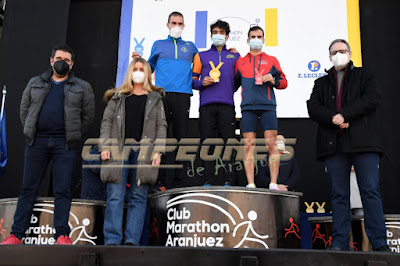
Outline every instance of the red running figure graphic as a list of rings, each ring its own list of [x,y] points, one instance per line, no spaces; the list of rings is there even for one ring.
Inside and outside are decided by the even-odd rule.
[[[287,231],[284,237],[285,239],[288,234],[293,233],[295,234],[297,238],[301,239],[302,238],[298,235],[299,229],[299,227],[293,222],[293,218],[291,216],[289,220],[291,224],[290,228],[285,228],[285,231]]]

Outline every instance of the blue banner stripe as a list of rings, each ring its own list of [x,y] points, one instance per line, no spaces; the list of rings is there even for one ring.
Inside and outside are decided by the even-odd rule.
[[[196,11],[196,23],[195,40],[195,44],[197,48],[207,48],[207,23],[208,11]]]
[[[116,87],[119,87],[123,82],[125,75],[127,69],[130,61],[130,44],[131,28],[132,18],[133,4],[133,0],[122,0],[121,15],[120,23],[119,40],[118,61],[117,74]]]

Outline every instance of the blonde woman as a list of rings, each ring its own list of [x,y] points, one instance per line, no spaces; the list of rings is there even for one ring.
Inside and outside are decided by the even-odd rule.
[[[116,139],[115,145],[102,144],[101,149],[101,158],[103,162],[101,172],[101,180],[107,184],[107,204],[104,225],[104,237],[105,245],[120,245],[123,238],[122,226],[124,199],[127,192],[128,207],[126,219],[124,245],[138,245],[141,235],[145,217],[148,188],[148,184],[153,184],[157,181],[158,170],[161,160],[161,153],[153,152],[152,145],[156,139],[166,139],[166,122],[162,98],[163,90],[153,85],[151,81],[151,70],[148,62],[140,57],[130,62],[124,82],[119,88],[106,91],[104,97],[108,104],[104,112],[100,133],[100,138],[105,142],[110,139]],[[133,142],[143,140],[140,145],[146,145],[146,153],[138,160],[139,152],[145,147],[123,146]],[[131,183],[130,189],[126,190],[126,183]],[[123,167],[106,167],[119,164]]]

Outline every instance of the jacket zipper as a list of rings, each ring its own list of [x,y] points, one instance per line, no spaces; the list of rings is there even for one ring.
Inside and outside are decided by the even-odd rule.
[[[178,59],[178,55],[177,46],[176,39],[174,38],[175,53],[175,59]]]

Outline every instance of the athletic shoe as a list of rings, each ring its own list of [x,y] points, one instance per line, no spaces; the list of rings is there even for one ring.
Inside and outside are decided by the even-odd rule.
[[[276,183],[270,183],[269,185],[269,189],[272,190],[280,191],[280,190],[277,185]]]
[[[253,183],[246,185],[247,188],[256,188],[256,185]]]
[[[58,237],[57,240],[56,245],[72,245],[72,242],[70,238],[66,235],[62,235]]]
[[[0,244],[1,245],[21,245],[22,243],[22,239],[17,238],[15,235],[11,234]]]

